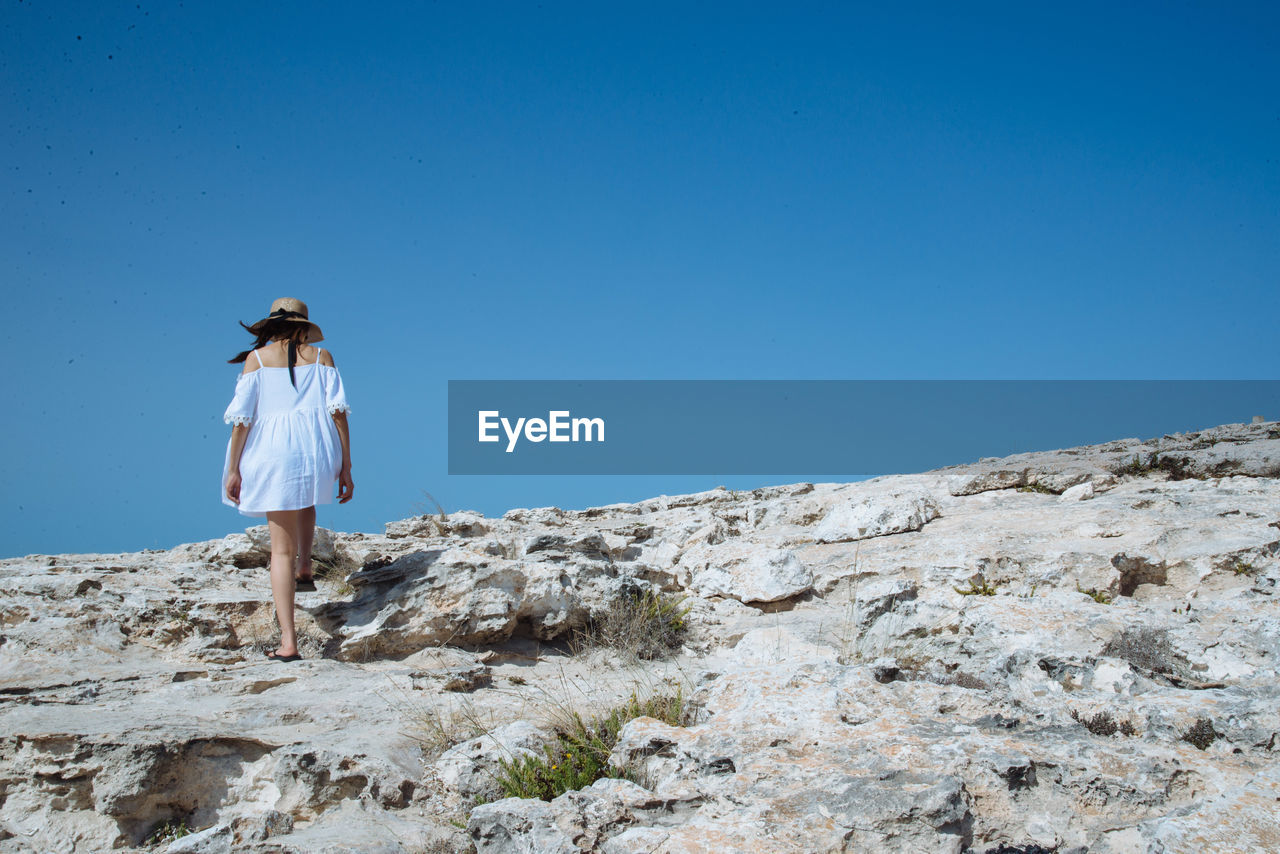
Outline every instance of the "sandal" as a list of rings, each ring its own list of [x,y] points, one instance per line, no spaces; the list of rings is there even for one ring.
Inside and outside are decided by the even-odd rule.
[[[273,661],[280,662],[290,662],[302,660],[302,656],[298,653],[290,655],[280,655],[273,651],[268,651],[265,655],[265,657]]]

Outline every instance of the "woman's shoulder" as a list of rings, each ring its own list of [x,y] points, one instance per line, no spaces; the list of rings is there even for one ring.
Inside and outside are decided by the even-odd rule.
[[[262,367],[285,367],[286,363],[279,352],[264,347],[250,352],[245,360],[241,376],[247,376],[256,372]],[[318,361],[319,364],[336,367],[331,352],[326,348],[321,348],[310,345],[305,345],[298,351],[299,365],[308,365]]]

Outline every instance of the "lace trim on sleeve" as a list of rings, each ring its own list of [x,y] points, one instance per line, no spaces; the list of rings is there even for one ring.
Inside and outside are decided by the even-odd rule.
[[[345,403],[332,403],[327,406],[329,414],[333,415],[342,412],[348,414],[352,411],[349,405]]]
[[[224,423],[230,425],[247,426],[251,424],[253,420],[252,416],[238,415],[224,415]]]

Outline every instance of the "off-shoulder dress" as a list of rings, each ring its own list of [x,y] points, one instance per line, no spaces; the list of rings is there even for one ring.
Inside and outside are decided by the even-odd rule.
[[[264,516],[269,511],[301,509],[333,501],[343,458],[341,440],[331,415],[350,411],[340,374],[334,366],[320,364],[318,350],[316,363],[295,365],[296,389],[291,382],[288,367],[264,367],[257,353],[259,369],[238,376],[234,396],[223,417],[226,424],[242,424],[250,427],[240,460],[241,486],[239,512],[247,516]],[[220,491],[224,505],[237,506],[225,495],[225,482],[230,469],[232,444],[229,440]]]

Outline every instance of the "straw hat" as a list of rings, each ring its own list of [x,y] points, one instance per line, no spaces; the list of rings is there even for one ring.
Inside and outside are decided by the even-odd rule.
[[[274,320],[284,320],[299,323],[305,323],[310,327],[307,339],[307,343],[323,340],[323,334],[319,326],[309,320],[307,305],[300,300],[293,298],[279,298],[272,303],[269,315],[248,327],[250,332],[257,335],[268,322]]]

